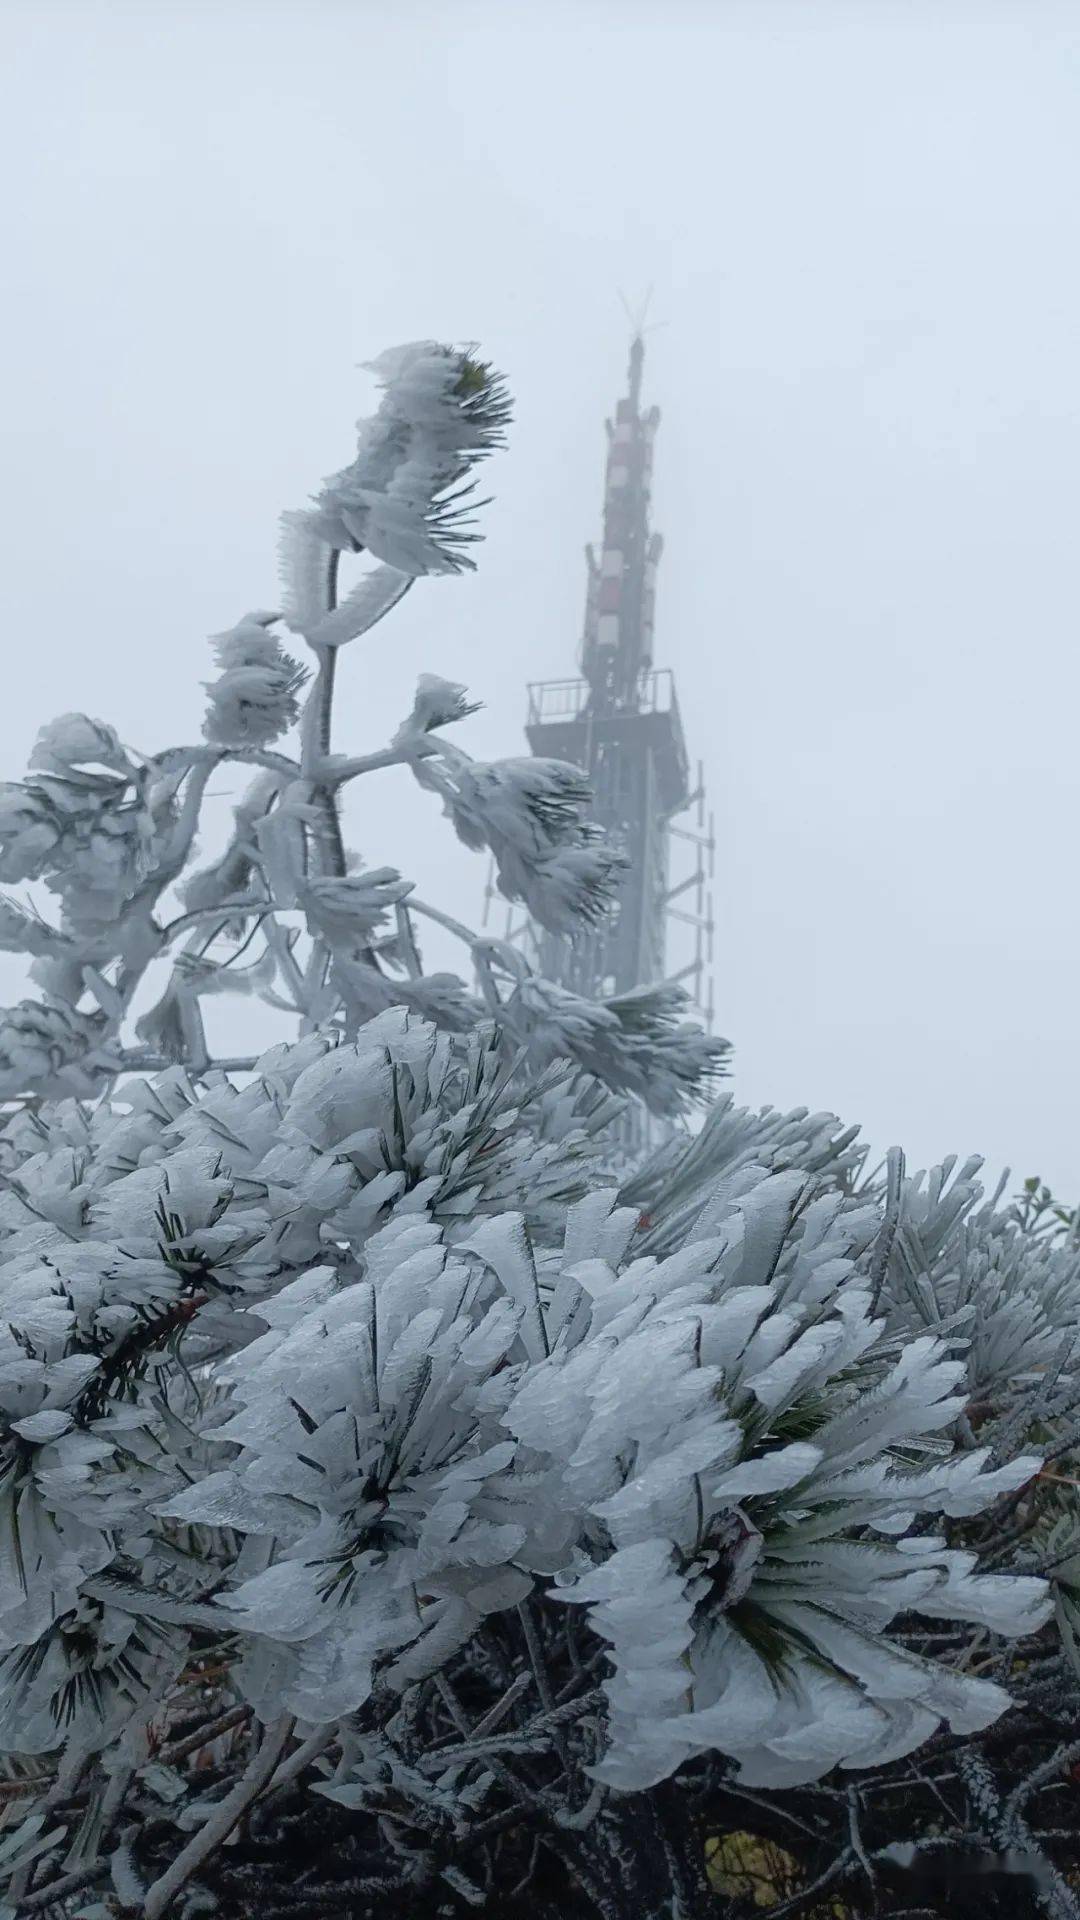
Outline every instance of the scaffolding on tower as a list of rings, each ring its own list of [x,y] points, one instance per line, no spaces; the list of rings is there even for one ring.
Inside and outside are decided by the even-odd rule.
[[[506,936],[524,949],[537,971],[583,996],[599,1000],[664,980],[681,983],[689,996],[688,1014],[711,1031],[713,1022],[713,872],[715,845],[712,815],[707,812],[700,762],[692,778],[672,672],[654,667],[656,577],[664,542],[650,527],[651,473],[660,409],[640,407],[645,342],[639,329],[631,342],[627,392],[609,421],[601,549],[587,548],[586,607],[577,678],[529,684],[526,732],[532,754],[572,763],[586,772],[593,792],[592,818],[627,859],[614,906],[601,925],[572,939],[545,933],[520,914],[507,915]],[[656,1133],[639,1114],[630,1125],[626,1146],[631,1151],[647,1146]]]

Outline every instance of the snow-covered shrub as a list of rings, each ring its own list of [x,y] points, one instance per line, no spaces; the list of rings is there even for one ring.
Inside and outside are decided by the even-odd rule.
[[[769,1789],[896,1760],[944,1724],[963,1734],[995,1722],[1009,1705],[1001,1683],[924,1653],[907,1629],[914,1618],[1030,1635],[1051,1611],[1040,1578],[980,1571],[974,1554],[945,1537],[1037,1474],[1038,1458],[956,1447],[968,1382],[954,1335],[893,1335],[871,1304],[888,1203],[848,1197],[830,1177],[736,1161],[661,1255],[639,1251],[652,1229],[598,1175],[591,1144],[604,1105],[583,1106],[571,1068],[549,1068],[535,1087],[509,1082],[492,1029],[454,1037],[399,1009],[345,1036],[314,1035],[266,1054],[245,1086],[173,1070],[126,1086],[122,1102],[45,1106],[8,1129],[0,1211],[0,1743],[24,1783],[28,1843],[39,1844],[54,1761],[91,1796],[77,1866],[112,1872],[125,1794],[162,1797],[148,1841],[127,1840],[113,1883],[145,1885],[150,1916],[203,1873],[222,1819],[190,1767],[156,1759],[183,1746],[194,1677],[208,1669],[203,1721],[248,1715],[263,1728],[264,1773],[223,1770],[244,1807],[295,1750],[312,1794],[402,1825],[394,1869],[403,1886],[422,1887],[436,1834],[452,1886],[454,1847],[505,1806],[519,1752],[558,1769],[542,1792],[553,1831],[591,1796],[594,1814],[712,1754]],[[57,1875],[70,1837],[61,1821],[33,1872]],[[685,1188],[671,1181],[670,1218],[685,1216]]]
[[[909,1179],[895,1163],[895,1220],[880,1278],[879,1302],[892,1328],[962,1332],[974,1417],[993,1435],[995,1418],[1013,1420],[1016,1402],[1026,1409],[1026,1420],[1071,1406],[1080,1387],[1080,1253],[1072,1241],[1031,1231],[998,1196],[986,1201],[978,1179],[981,1162],[976,1157],[959,1166],[954,1160]]]

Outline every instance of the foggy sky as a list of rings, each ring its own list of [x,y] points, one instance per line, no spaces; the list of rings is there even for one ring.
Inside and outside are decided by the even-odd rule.
[[[655,285],[645,398],[662,406],[653,508],[666,542],[658,591],[657,660],[676,669],[692,755],[703,757],[718,829],[716,999],[742,1101],[829,1107],[921,1166],[955,1149],[1080,1192],[1074,1093],[1077,1077],[1077,505],[1080,482],[1080,279],[1076,183],[1080,156],[1080,14],[1070,5],[706,3],[421,4],[0,0],[2,458],[4,672],[0,772],[17,778],[38,725],[69,708],[104,717],[143,750],[199,736],[208,635],[275,601],[276,517],[352,456],[352,422],[373,400],[357,362],[418,336],[478,341],[506,372],[517,400],[510,446],[484,473],[495,492],[476,578],[421,582],[400,611],[343,659],[335,747],[355,753],[384,743],[424,669],[465,681],[486,706],[457,736],[475,754],[520,751],[526,680],[573,672],[584,593],[583,542],[599,536],[605,417],[623,385],[628,330],[616,294]],[[347,838],[369,861],[398,863],[428,897],[475,921],[482,911],[483,863],[455,846],[434,802],[397,771],[357,784]],[[16,997],[19,967],[3,964],[0,992]]]

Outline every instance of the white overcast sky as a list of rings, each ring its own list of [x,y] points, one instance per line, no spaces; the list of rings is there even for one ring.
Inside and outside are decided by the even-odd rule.
[[[1078,504],[1080,497],[1080,12],[1075,5],[803,0],[568,0],[426,5],[417,0],[0,1],[3,677],[0,770],[17,777],[37,727],[59,710],[89,710],[146,750],[198,734],[206,635],[275,600],[275,518],[351,455],[352,423],[372,397],[356,362],[417,336],[474,339],[505,369],[518,403],[510,447],[487,471],[496,493],[476,578],[423,583],[367,648],[344,658],[336,747],[380,746],[423,669],[465,680],[487,707],[459,736],[478,753],[520,751],[526,680],[573,671],[583,598],[582,544],[598,535],[606,415],[623,383],[627,331],[615,292],[655,285],[646,396],[662,405],[654,515],[666,538],[658,605],[657,662],[676,668],[692,753],[703,757],[718,828],[716,997],[742,1100],[829,1107],[921,1165],[955,1149],[1080,1192],[1077,1128]],[[479,918],[483,864],[452,845],[431,800],[388,774],[357,792],[348,837],[369,861],[395,860],[436,902]]]

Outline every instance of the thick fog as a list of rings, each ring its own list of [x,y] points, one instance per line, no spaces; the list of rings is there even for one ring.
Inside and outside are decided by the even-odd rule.
[[[422,669],[465,681],[486,707],[459,735],[472,752],[519,751],[528,679],[573,672],[584,598],[583,544],[599,534],[605,417],[622,388],[629,331],[617,295],[653,290],[645,398],[662,406],[653,507],[666,543],[659,584],[657,663],[675,668],[693,756],[702,758],[717,825],[715,998],[744,1102],[828,1106],[920,1165],[955,1148],[1078,1193],[1075,826],[1080,813],[1077,522],[1080,488],[1080,283],[1075,182],[1080,161],[1080,18],[1073,6],[746,4],[418,4],[173,0],[4,0],[2,26],[3,688],[0,773],[17,778],[39,724],[71,707],[108,719],[143,750],[198,736],[208,635],[275,601],[276,517],[352,456],[352,423],[374,397],[357,363],[391,344],[426,336],[477,341],[506,372],[517,401],[510,446],[484,473],[494,491],[475,577],[421,582],[400,611],[343,660],[335,745],[356,752],[383,744]],[[368,860],[394,862],[463,919],[480,920],[485,873],[399,768],[353,792],[347,838]],[[4,961],[0,987],[15,998],[20,966]]]

